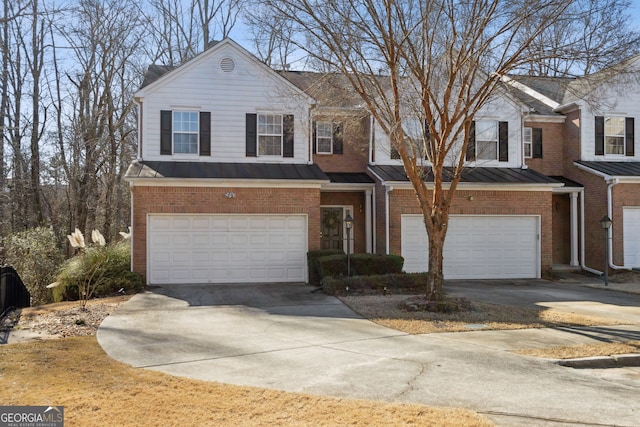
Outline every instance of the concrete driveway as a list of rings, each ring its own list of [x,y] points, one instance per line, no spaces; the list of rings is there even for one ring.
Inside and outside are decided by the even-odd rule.
[[[499,425],[603,425],[640,426],[640,374],[600,375],[591,371],[561,367],[549,361],[515,355],[507,350],[554,345],[571,345],[597,340],[640,339],[638,325],[601,328],[577,328],[511,331],[481,331],[412,336],[379,326],[362,319],[333,297],[311,292],[313,288],[302,284],[263,284],[259,285],[190,285],[158,287],[149,292],[137,295],[106,319],[98,330],[98,341],[111,357],[133,366],[198,379],[331,396],[467,408],[485,414]],[[607,312],[623,311],[632,321],[640,317],[640,296],[624,294],[618,301],[611,291],[601,295],[591,289],[560,286],[554,288],[542,282],[534,284],[503,284],[502,292],[514,297],[513,286],[533,301],[548,303],[598,304],[601,297]],[[473,296],[481,293],[488,298],[495,298],[482,283],[460,284],[450,286],[451,292]]]

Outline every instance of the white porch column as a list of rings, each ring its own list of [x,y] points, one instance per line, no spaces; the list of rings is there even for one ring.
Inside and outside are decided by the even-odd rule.
[[[570,192],[570,198],[571,203],[570,206],[570,217],[571,239],[571,257],[570,266],[579,266],[578,255],[578,211],[577,202],[578,192]]]
[[[366,249],[366,253],[372,253],[372,211],[371,213],[372,205],[372,190],[368,189],[369,190],[365,190],[365,211]]]

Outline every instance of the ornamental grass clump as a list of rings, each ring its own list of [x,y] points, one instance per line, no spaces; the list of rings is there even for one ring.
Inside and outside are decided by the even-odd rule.
[[[88,300],[95,296],[103,297],[121,291],[142,289],[143,285],[141,276],[130,271],[130,250],[128,242],[120,242],[107,245],[103,235],[97,230],[93,230],[91,236],[92,244],[87,244],[83,235],[77,228],[72,234],[68,235],[69,242],[77,252],[75,256],[67,261],[59,271],[55,282],[50,285],[54,290],[54,300],[78,299],[84,310]]]

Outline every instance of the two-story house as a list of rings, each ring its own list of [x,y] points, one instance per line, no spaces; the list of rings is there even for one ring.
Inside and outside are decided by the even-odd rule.
[[[134,96],[139,108],[139,153],[126,174],[132,192],[132,269],[146,275],[148,284],[301,281],[307,280],[306,252],[313,249],[336,248],[359,252],[393,253],[405,256],[405,271],[427,270],[427,237],[414,192],[388,140],[341,75],[304,72],[275,72],[230,39],[226,39],[177,68],[150,66],[143,86]],[[556,211],[566,209],[568,243],[561,262],[578,264],[578,245],[572,217],[580,212],[570,201],[585,190],[563,167],[566,114],[547,105],[540,92],[511,86],[488,103],[474,121],[474,137],[466,158],[468,164],[454,203],[445,249],[445,278],[536,278],[547,274],[556,259]],[[355,221],[348,241],[344,218],[349,214]]]
[[[611,269],[628,269],[640,267],[640,154],[635,148],[635,118],[640,117],[640,104],[636,101],[640,95],[640,58],[636,57],[623,63],[583,78],[571,79],[540,77],[517,77],[520,89],[533,99],[532,105],[542,106],[530,114],[525,126],[540,128],[540,149],[532,152],[526,163],[532,168],[565,182],[565,187],[554,190],[553,215],[553,260],[555,264],[569,264],[596,272],[605,271],[605,240],[609,246],[607,263]],[[605,216],[612,220],[611,226],[606,232],[600,223]]]

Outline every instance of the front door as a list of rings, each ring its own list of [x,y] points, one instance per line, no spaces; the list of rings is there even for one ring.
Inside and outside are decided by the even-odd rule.
[[[342,250],[344,246],[343,235],[343,221],[344,213],[342,207],[326,207],[321,209],[321,249],[338,249]]]

